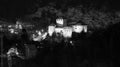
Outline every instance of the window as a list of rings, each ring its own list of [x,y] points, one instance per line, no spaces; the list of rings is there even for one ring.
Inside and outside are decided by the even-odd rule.
[[[57,20],[56,18],[56,23],[62,25],[64,24],[64,20],[62,18],[58,18]]]
[[[64,27],[63,32],[63,36],[66,38],[71,38],[72,34],[72,28],[70,27]]]
[[[52,35],[55,30],[55,26],[48,26],[48,32],[49,36],[53,36]]]
[[[83,27],[85,26],[79,25],[73,25],[73,32],[80,33],[83,31]]]
[[[87,25],[85,25],[84,28],[84,32],[87,32]]]

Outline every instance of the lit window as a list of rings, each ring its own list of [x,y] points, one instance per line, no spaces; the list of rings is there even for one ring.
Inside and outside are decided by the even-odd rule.
[[[55,28],[55,32],[57,33],[61,33],[63,30],[63,28]]]
[[[70,27],[64,27],[63,32],[63,36],[66,38],[71,38],[72,34],[72,28]]]
[[[83,31],[83,27],[85,26],[79,25],[73,25],[73,31],[77,33],[81,33]]]
[[[57,20],[56,18],[56,23],[62,25],[64,24],[64,20],[62,18],[58,18]]]
[[[87,32],[87,25],[85,25],[84,28],[84,32]]]
[[[55,26],[49,26],[48,28],[48,32],[49,36],[53,36],[52,35],[55,30]]]

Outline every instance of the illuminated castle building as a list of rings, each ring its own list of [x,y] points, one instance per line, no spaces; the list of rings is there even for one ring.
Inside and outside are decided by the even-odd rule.
[[[41,41],[41,38],[42,40],[44,36],[44,39],[47,38],[47,34],[49,37],[55,36],[56,37],[61,36],[59,37],[63,37],[63,39],[67,39],[72,38],[72,33],[74,32],[80,34],[81,32],[85,32],[86,34],[87,30],[87,25],[76,24],[69,26],[68,27],[66,23],[65,23],[63,18],[60,18],[56,19],[56,24],[52,24],[48,26],[48,28],[47,32],[42,33],[44,34],[39,34],[40,32],[40,30],[38,34],[40,35],[32,40],[38,41],[36,40]],[[54,35],[53,36],[53,34],[54,34]],[[58,37],[58,39],[59,39],[59,38]]]

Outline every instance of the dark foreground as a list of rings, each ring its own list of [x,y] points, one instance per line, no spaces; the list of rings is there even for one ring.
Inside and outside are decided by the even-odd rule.
[[[114,67],[118,66],[120,60],[119,59],[119,50],[118,52],[119,46],[120,35],[119,28],[120,30],[119,24],[117,24],[114,26],[109,28],[103,32],[98,31],[92,34],[90,37],[77,40],[80,42],[76,42],[74,46],[64,47],[66,46],[58,46],[51,48],[49,47],[39,48],[37,52],[37,56],[35,58],[24,60],[18,59],[16,60],[16,64],[13,65],[13,67]],[[6,58],[4,60],[3,67],[7,67],[7,63]],[[9,42],[4,41],[2,42],[6,42],[7,45]],[[62,43],[58,45],[62,45],[65,43]]]

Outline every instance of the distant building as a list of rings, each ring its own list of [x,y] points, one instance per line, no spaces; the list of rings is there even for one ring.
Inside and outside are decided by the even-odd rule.
[[[55,26],[54,25],[50,25],[49,27],[48,25],[48,32],[49,36],[53,36],[52,35],[55,30]]]
[[[83,31],[83,32],[87,32],[87,25],[75,24],[76,25],[72,25],[73,31],[73,32],[80,33]]]

